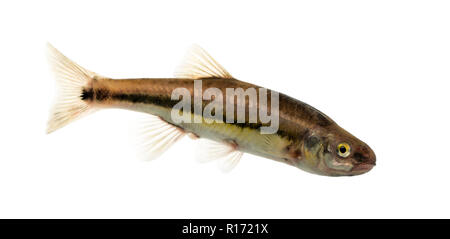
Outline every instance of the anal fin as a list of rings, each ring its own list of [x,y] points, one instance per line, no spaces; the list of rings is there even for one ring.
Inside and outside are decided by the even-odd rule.
[[[146,115],[145,119],[141,120],[139,131],[139,141],[140,139],[139,147],[140,155],[145,159],[149,160],[158,158],[162,154],[175,143],[183,137],[186,133],[182,129],[174,125],[170,124],[157,116],[151,115]]]

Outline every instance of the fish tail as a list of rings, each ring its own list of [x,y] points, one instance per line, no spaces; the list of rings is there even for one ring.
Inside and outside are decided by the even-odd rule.
[[[92,72],[87,70],[73,62],[48,43],[47,45],[48,59],[56,79],[58,94],[55,102],[52,108],[49,119],[46,132],[50,133],[85,115],[93,110],[92,103],[89,101],[83,100],[83,91],[87,88],[92,88],[92,81],[97,75]]]

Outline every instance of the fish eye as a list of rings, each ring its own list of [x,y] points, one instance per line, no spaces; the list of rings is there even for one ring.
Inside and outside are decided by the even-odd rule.
[[[350,154],[350,148],[349,144],[345,143],[340,143],[337,147],[337,152],[339,156],[344,158],[349,156]]]

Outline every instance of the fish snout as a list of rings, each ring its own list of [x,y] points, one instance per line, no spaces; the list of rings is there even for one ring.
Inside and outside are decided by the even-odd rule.
[[[376,156],[373,150],[368,146],[365,146],[360,148],[354,153],[353,158],[357,164],[353,167],[352,171],[359,171],[366,172],[371,170],[376,164]]]

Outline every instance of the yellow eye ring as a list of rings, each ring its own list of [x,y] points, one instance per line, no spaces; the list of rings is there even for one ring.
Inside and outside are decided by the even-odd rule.
[[[350,148],[349,144],[345,143],[340,143],[339,145],[338,143],[337,149],[337,153],[339,156],[344,158],[349,156],[350,154]]]

